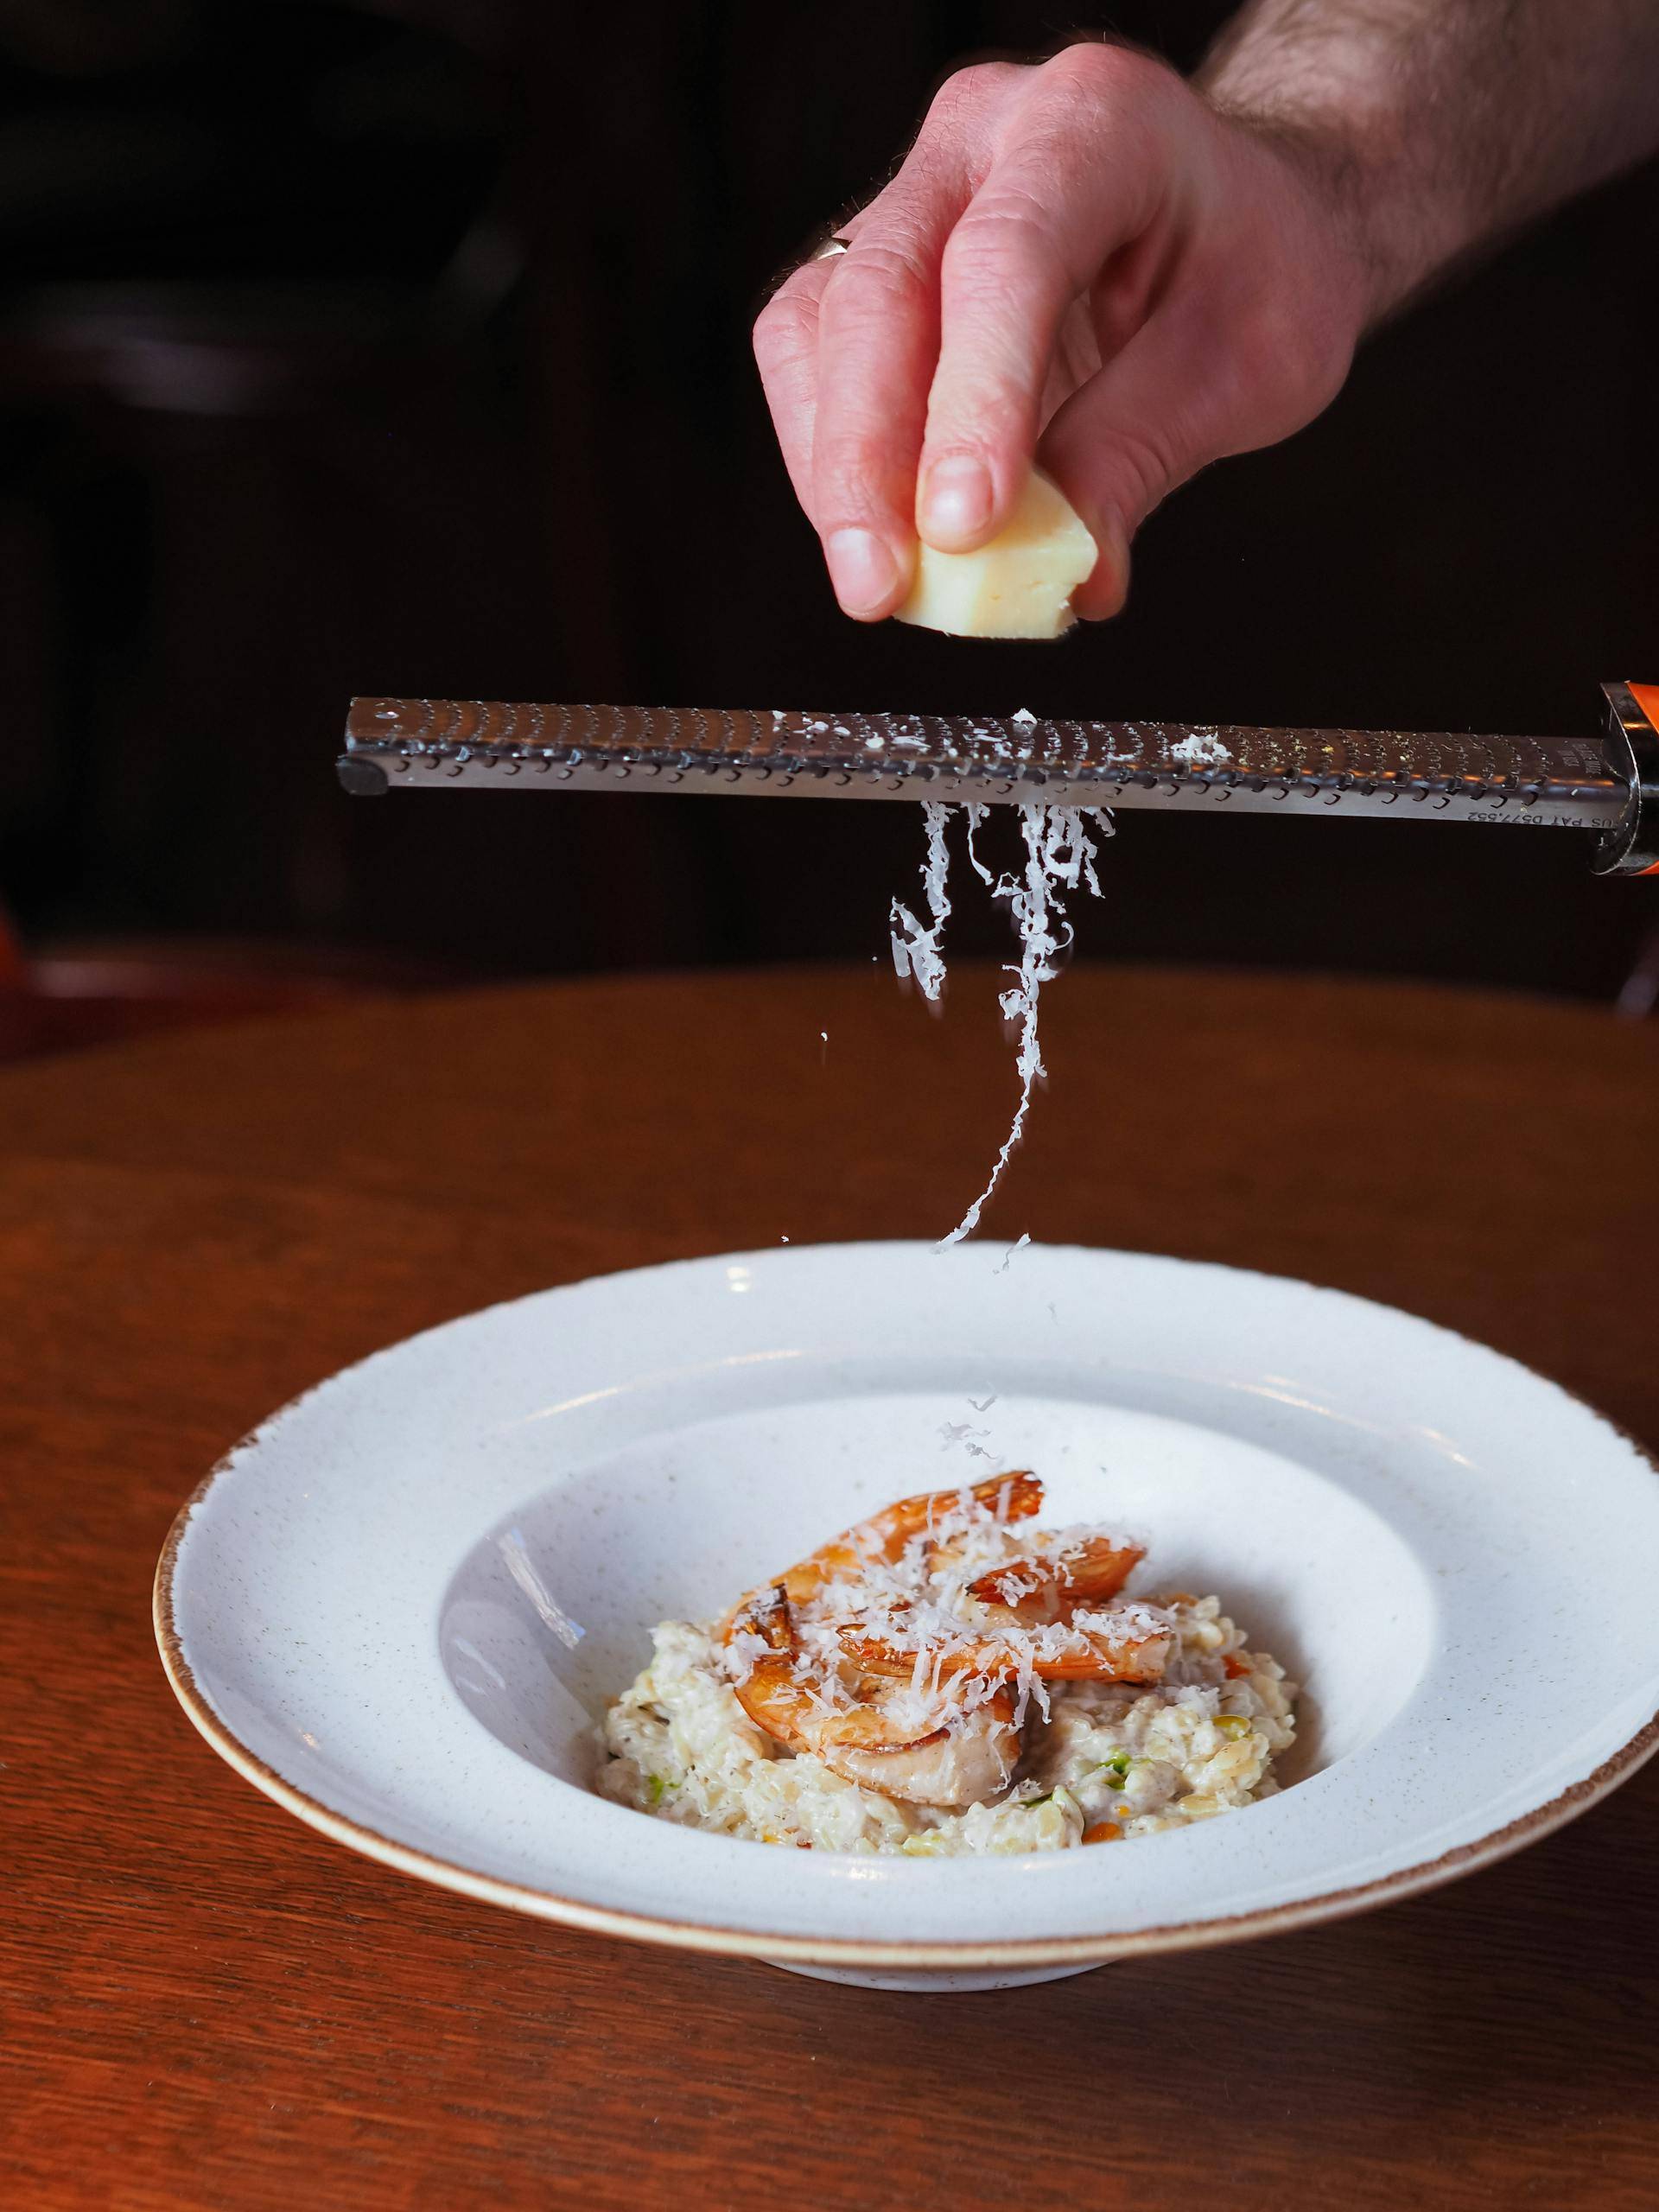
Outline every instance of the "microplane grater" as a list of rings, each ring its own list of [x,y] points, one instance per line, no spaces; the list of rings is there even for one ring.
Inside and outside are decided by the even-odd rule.
[[[493,789],[664,791],[1194,810],[1198,806],[1588,830],[1597,834],[1592,863],[1598,873],[1659,874],[1659,686],[1606,683],[1602,731],[1594,738],[1516,736],[918,715],[587,706],[366,697],[353,701],[337,772],[347,792],[374,797],[393,790]]]

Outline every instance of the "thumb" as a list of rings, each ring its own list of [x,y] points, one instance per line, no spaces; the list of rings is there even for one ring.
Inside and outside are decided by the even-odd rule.
[[[1120,612],[1128,594],[1130,543],[1140,525],[1168,493],[1222,454],[1253,442],[1228,437],[1223,397],[1204,355],[1168,317],[1154,315],[1121,353],[1067,400],[1051,421],[1039,446],[1038,462],[1058,483],[1095,537],[1101,555],[1094,572],[1076,594],[1077,611],[1086,619],[1100,620]]]

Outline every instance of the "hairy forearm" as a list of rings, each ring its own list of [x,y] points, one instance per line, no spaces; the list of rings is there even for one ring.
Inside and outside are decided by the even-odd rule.
[[[1198,85],[1222,110],[1301,148],[1342,212],[1370,275],[1373,318],[1382,316],[1455,259],[1659,149],[1659,0],[1252,0],[1224,29],[1199,74]]]

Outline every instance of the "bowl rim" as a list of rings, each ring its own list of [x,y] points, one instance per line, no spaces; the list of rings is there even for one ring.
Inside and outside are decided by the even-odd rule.
[[[1434,1858],[1365,1882],[1249,1911],[1108,1934],[994,1941],[876,1942],[855,1938],[767,1933],[594,1904],[475,1870],[398,1840],[327,1805],[283,1777],[248,1747],[213,1708],[185,1655],[175,1612],[175,1589],[180,1548],[194,1516],[238,1457],[324,1386],[319,1382],[286,1401],[220,1456],[177,1510],[158,1558],[151,1591],[154,1631],[166,1679],[189,1719],[211,1748],[245,1780],[310,1827],[367,1858],[437,1887],[556,1924],[694,1952],[834,1967],[957,1970],[1089,1966],[1137,1956],[1216,1947],[1346,1918],[1434,1889],[1503,1859],[1565,1825],[1609,1795],[1659,1751],[1659,1711],[1596,1767],[1544,1804]],[[1592,1402],[1507,1352],[1499,1357],[1588,1414],[1626,1443],[1653,1475],[1659,1478],[1659,1458]],[[1482,1352],[1496,1348],[1405,1308],[1384,1306]],[[1295,1275],[1265,1276],[1364,1305],[1383,1302]],[[734,1256],[722,1252],[618,1273],[655,1273]],[[1264,1271],[1206,1261],[1186,1263],[1238,1276],[1263,1278]],[[868,1248],[870,1239],[825,1240],[830,1249]],[[1072,1245],[1047,1248],[1091,1253],[1109,1249]],[[486,1306],[457,1320],[495,1310]]]

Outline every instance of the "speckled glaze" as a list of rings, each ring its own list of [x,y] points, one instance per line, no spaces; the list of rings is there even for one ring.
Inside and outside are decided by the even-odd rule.
[[[893,1988],[1007,1987],[1141,1953],[1247,1937],[1350,1911],[1450,1878],[1541,1834],[1618,1783],[1659,1741],[1659,1619],[1649,1588],[1659,1541],[1659,1475],[1640,1451],[1587,1407],[1503,1357],[1398,1312],[1287,1280],[1111,1251],[901,1245],[791,1248],[613,1275],[476,1314],[381,1353],[287,1408],[218,1466],[180,1516],[157,1571],[157,1630],[168,1672],[193,1721],[226,1759],[315,1827],[422,1878],[551,1919]],[[699,1616],[893,1495],[985,1475],[994,1463],[1036,1468],[1049,1486],[1046,1520],[1108,1519],[1151,1543],[1137,1587],[1210,1590],[1306,1686],[1283,1795],[1185,1831],[1076,1853],[985,1861],[872,1859],[778,1850],[685,1831],[592,1796],[592,1720],[643,1660],[657,1618]]]

